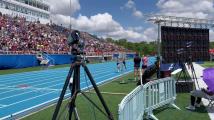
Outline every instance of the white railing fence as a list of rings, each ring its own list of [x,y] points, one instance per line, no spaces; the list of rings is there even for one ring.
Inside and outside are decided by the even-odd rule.
[[[49,61],[49,65],[55,65],[55,61],[52,57],[47,54],[43,54],[43,55],[47,61],[48,59]]]
[[[144,85],[139,86],[136,88],[129,94],[123,99],[119,105],[119,120],[141,120],[143,119],[143,115],[145,114],[147,118],[151,118],[157,120],[158,120],[153,114],[153,110],[160,107],[165,105],[168,104],[172,105],[175,108],[180,110],[180,108],[175,105],[174,102],[176,98],[176,92],[175,83],[175,79],[171,77],[166,77],[168,78],[158,79],[160,80],[151,81]]]
[[[144,109],[144,105],[142,105],[143,99],[144,101],[143,96],[143,87],[141,86],[139,86],[130,93],[126,96],[125,97],[119,105],[119,120],[141,120],[139,119],[143,118],[144,112],[143,113]]]
[[[172,77],[168,77],[166,78],[165,78],[149,82],[143,86],[144,96],[144,103],[145,111],[144,111],[147,115],[147,117],[152,118],[156,120],[158,120],[153,114],[153,110],[162,106],[169,104],[176,108],[177,109],[181,109],[175,105],[174,102],[176,98],[176,91],[175,82],[176,82],[174,78]]]

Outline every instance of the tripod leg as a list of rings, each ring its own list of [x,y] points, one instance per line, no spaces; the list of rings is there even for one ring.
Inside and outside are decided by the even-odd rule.
[[[103,110],[99,108],[99,106],[92,101],[85,93],[81,92],[84,97],[92,104],[102,113],[106,116],[108,117],[104,111],[103,113]]]
[[[85,64],[82,64],[83,67],[87,75],[88,76],[91,83],[92,84],[95,91],[98,96],[98,97],[100,100],[108,116],[108,119],[113,120],[113,117],[111,113],[104,100],[95,82],[89,70]]]
[[[74,109],[75,120],[80,120],[80,119],[76,106]]]
[[[69,111],[69,120],[72,120],[72,114],[75,109],[76,105],[75,107],[75,102],[77,93],[76,92],[72,99],[70,104]],[[74,112],[74,114],[75,114],[75,113]]]
[[[195,79],[197,83],[198,88],[200,88],[197,78],[193,64],[191,62],[191,70],[193,75],[193,79]]]
[[[71,96],[71,103],[69,109],[69,120],[73,119],[72,118],[72,114],[75,109],[75,102],[77,94],[80,92],[80,65],[76,64],[76,66],[74,68],[74,74],[72,87]]]
[[[181,71],[178,76],[177,81],[179,80],[181,75],[182,71]]]
[[[187,76],[186,71],[187,70],[183,71],[183,73],[185,81],[187,81]]]
[[[53,115],[52,120],[56,120],[57,118],[58,112],[59,114],[60,107],[62,103],[63,99],[67,89],[71,76],[73,72],[73,63],[71,66],[68,74],[65,82],[63,88],[61,92],[60,97],[57,104]]]

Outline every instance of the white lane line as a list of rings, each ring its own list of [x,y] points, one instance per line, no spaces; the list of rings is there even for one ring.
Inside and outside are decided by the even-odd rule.
[[[43,94],[33,97],[20,101],[10,104],[7,105],[7,107],[20,103],[24,102],[25,101],[29,101],[29,100],[37,98],[48,94],[52,93],[54,92],[50,92]],[[127,72],[119,75],[117,76],[115,76],[105,80],[106,81],[102,81],[97,83],[98,85],[106,82],[107,81],[108,81],[115,78],[119,77],[132,71],[133,70],[131,70]],[[86,86],[85,89],[87,88]],[[70,94],[65,94],[68,95]],[[83,87],[83,89],[84,89],[84,88]]]
[[[9,105],[6,105],[0,104],[0,109],[3,108],[7,107]]]
[[[30,90],[43,91],[62,91],[59,89],[55,89],[43,88],[29,87],[25,87],[23,88],[0,88],[1,91],[1,89],[6,90],[15,90],[13,91],[18,90]]]
[[[53,92],[48,92],[44,94],[43,94],[33,97],[23,100],[17,102],[11,103],[13,104],[8,104],[7,107],[11,106],[12,105],[13,105],[24,102],[25,101],[29,101],[29,100],[37,98],[54,92],[56,91],[51,91]]]
[[[43,77],[47,78],[50,78],[52,76],[57,76],[55,75],[57,74],[53,73],[51,73],[48,77],[47,74],[45,74],[41,76],[39,75],[42,73],[39,73],[33,76],[31,74],[30,79],[31,80],[35,80],[31,78],[33,77],[37,79],[40,78],[45,78]],[[22,77],[18,79],[19,81],[12,82],[6,81],[2,81],[5,83],[11,84],[15,84],[26,81],[29,81],[29,79],[25,79],[25,77]],[[108,67],[101,67],[103,68],[99,70],[107,70],[105,69],[110,67]],[[56,75],[60,75],[62,74],[63,76],[64,74],[60,72],[56,72],[59,74]],[[9,81],[14,81],[14,78],[13,76],[13,80],[9,79],[11,80]],[[68,72],[69,71],[65,72],[68,73]],[[41,77],[38,77],[39,76]]]
[[[24,92],[20,94],[17,94],[10,96],[5,97],[0,99],[0,100],[4,100],[10,98],[22,95],[29,93],[31,93],[37,90],[31,90],[33,91]],[[61,84],[57,84],[47,87],[44,88],[46,89],[50,89],[50,87],[52,87],[63,84],[64,83],[59,83]],[[107,74],[103,76],[99,77],[95,78],[97,79],[100,78],[114,74],[116,73],[112,73],[110,70],[111,74]],[[81,84],[85,83],[86,82],[81,82]],[[108,71],[108,73],[109,73],[109,72]]]
[[[42,84],[37,84],[33,86],[30,87],[35,87],[41,85],[48,84],[60,81],[62,80],[56,80],[54,81],[41,83],[41,82],[42,81],[45,81],[43,80],[47,81],[48,80],[49,81],[53,79],[57,79],[61,78],[59,75],[58,77],[54,77],[46,79],[41,80],[39,81],[30,82],[24,83],[27,84],[32,84],[37,83],[37,82]],[[95,74],[94,77],[99,75],[107,72],[106,71],[102,72],[99,71],[99,73]],[[0,93],[0,95],[3,94],[14,91],[15,90],[11,90],[4,92]],[[113,72],[110,71],[108,72],[107,73],[112,72],[111,73]],[[83,76],[82,76],[80,77],[85,77]],[[83,73],[82,72],[82,74],[83,74]]]
[[[25,84],[35,83],[43,81],[49,79],[50,77],[50,76],[45,75],[48,76],[44,78],[47,78],[47,79],[42,78],[44,79],[33,81],[35,82],[25,82]],[[30,81],[28,80],[24,80],[22,81],[10,82],[7,84],[15,84],[26,81]],[[61,78],[58,74],[56,77],[52,77],[53,78]],[[105,71],[107,69],[102,69],[99,71]],[[37,79],[39,78],[36,78],[36,76],[32,76],[30,77],[34,77]],[[33,78],[34,79],[29,79],[32,81],[35,79]],[[84,73],[80,74],[83,75],[83,74]],[[65,75],[65,77],[66,77],[66,76]]]
[[[54,73],[58,73],[61,72],[59,73],[65,72],[66,74],[69,70],[70,69],[64,70],[62,69],[61,71],[57,70],[53,70],[43,71],[37,71],[29,72],[19,73],[18,76],[22,76],[21,77],[26,79],[29,78],[33,77],[31,76],[33,75],[37,75],[37,77],[43,76],[43,74],[46,75],[48,73],[52,73],[50,74]],[[17,77],[16,73],[15,75],[13,74],[9,74],[9,76],[7,75],[8,76],[3,75],[3,76],[0,75],[0,77],[2,77],[5,79],[2,81],[0,81],[0,83],[2,82],[6,82],[4,81],[9,79],[10,82],[12,77],[13,80],[15,76],[16,77]],[[94,66],[99,68],[101,66]],[[39,74],[40,75],[37,74],[38,72]],[[31,74],[32,72],[33,74]],[[5,76],[6,78],[4,78]]]

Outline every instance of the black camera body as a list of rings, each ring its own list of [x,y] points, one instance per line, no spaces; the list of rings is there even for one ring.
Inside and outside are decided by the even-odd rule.
[[[72,47],[71,52],[72,55],[83,55],[84,53],[84,42],[82,41],[80,41],[81,36],[80,38],[80,32],[76,30],[75,30],[70,33],[72,34],[69,34],[68,39],[68,45]]]

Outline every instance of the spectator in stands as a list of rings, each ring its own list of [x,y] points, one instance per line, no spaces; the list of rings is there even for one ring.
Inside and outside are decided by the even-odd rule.
[[[141,58],[140,58],[138,53],[137,52],[134,58],[134,77],[135,81],[140,80],[140,76],[139,72],[141,72],[139,70],[140,66]]]
[[[0,13],[0,40],[1,38],[0,45],[0,49],[11,52],[11,54],[35,54],[37,50],[38,51],[41,51],[46,52],[52,54],[66,54],[70,52],[69,50],[69,46],[67,44],[67,37],[70,31],[64,27],[53,24],[42,24],[39,22],[30,22],[26,21],[26,19],[22,17],[11,17],[7,15],[1,15]],[[103,53],[112,52],[116,52],[125,50],[125,49],[116,45],[112,43],[110,43],[102,39],[99,39],[85,32],[81,32],[82,36],[84,37],[85,43],[85,51],[87,51],[87,55],[102,55]]]
[[[186,109],[191,110],[195,110],[195,107],[200,107],[202,97],[203,98],[207,99],[210,95],[211,96],[214,95],[214,92],[210,91],[208,87],[207,89],[196,90],[191,92],[191,98],[190,96],[191,104],[187,107],[186,108]]]

